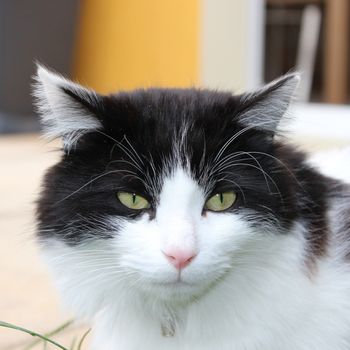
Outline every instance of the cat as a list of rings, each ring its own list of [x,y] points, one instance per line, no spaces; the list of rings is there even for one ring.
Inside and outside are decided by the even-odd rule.
[[[326,350],[350,349],[350,190],[347,184],[323,175],[308,163],[305,154],[287,144],[281,130],[281,120],[288,121],[287,113],[299,80],[298,74],[290,73],[253,92],[238,95],[202,89],[171,89],[153,88],[103,95],[74,83],[40,65],[37,72],[34,93],[45,136],[62,139],[62,155],[60,161],[46,172],[37,206],[37,235],[44,256],[67,305],[80,317],[90,320],[93,331],[93,349],[104,350]]]

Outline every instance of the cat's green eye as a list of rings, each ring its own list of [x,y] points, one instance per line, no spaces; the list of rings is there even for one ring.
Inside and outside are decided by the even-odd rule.
[[[222,211],[223,211],[229,208],[235,203],[236,199],[236,194],[233,192],[222,192],[214,195],[206,201],[205,208],[206,209],[217,212]]]
[[[124,192],[118,192],[117,195],[118,198],[121,203],[128,208],[136,210],[141,210],[150,208],[150,204],[146,199],[139,195],[134,193]]]

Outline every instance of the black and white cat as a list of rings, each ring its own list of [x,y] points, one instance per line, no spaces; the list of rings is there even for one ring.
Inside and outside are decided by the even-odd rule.
[[[276,133],[280,120],[285,114],[298,81],[297,74],[287,75],[255,92],[241,95],[197,89],[148,89],[103,96],[39,67],[36,79],[35,93],[46,136],[62,138],[64,144],[61,161],[47,172],[37,209],[38,235],[45,256],[66,302],[81,316],[92,320],[94,335],[94,349],[103,350],[349,350],[350,344],[350,191],[348,186],[324,176],[308,165],[303,154],[284,144]]]

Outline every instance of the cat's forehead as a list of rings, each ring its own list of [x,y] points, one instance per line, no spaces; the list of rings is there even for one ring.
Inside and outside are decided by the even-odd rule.
[[[212,190],[215,177],[222,179],[227,176],[211,169],[226,155],[251,149],[249,143],[259,143],[258,137],[250,141],[248,135],[256,133],[249,128],[244,131],[244,137],[240,137],[240,132],[245,128],[234,120],[235,110],[239,104],[237,98],[228,93],[194,89],[148,89],[134,91],[130,93],[121,93],[104,97],[101,109],[103,116],[103,129],[84,135],[79,142],[77,152],[68,157],[75,161],[100,170],[115,171],[121,169],[129,175],[117,176],[114,172],[114,177],[130,180],[143,193],[148,192],[159,193],[163,183],[164,178],[171,175],[175,169],[179,167],[185,170],[207,191]],[[136,172],[138,176],[132,176],[131,172]]]
[[[133,146],[137,152],[149,161],[151,157],[160,164],[160,157],[164,163],[174,159],[174,153],[186,158],[193,164],[198,163],[205,157],[218,151],[223,142],[243,128],[235,120],[235,112],[239,103],[231,94],[206,90],[188,89],[149,89],[145,90],[137,90],[133,92],[108,96],[103,99],[103,118],[104,132],[115,140],[124,143],[126,147]],[[113,156],[121,156],[123,152],[119,147],[114,147]],[[105,139],[107,147],[112,147]]]
[[[198,128],[201,124],[204,126],[214,120],[220,123],[224,123],[224,117],[230,114],[232,115],[239,105],[238,99],[229,93],[195,89],[146,89],[144,90],[138,90],[128,93],[122,93],[107,96],[103,100],[104,115],[112,122],[125,123],[125,126],[130,126],[134,127],[148,125],[155,123],[160,124],[162,128],[167,127],[173,128],[188,123],[196,123]]]
[[[208,108],[224,106],[230,101],[236,101],[231,93],[227,92],[193,88],[150,88],[146,89],[139,89],[128,92],[122,92],[107,96],[118,103],[121,102],[128,102],[141,110],[147,110],[149,107],[162,109],[166,112],[169,108],[173,108],[192,111],[204,108]]]

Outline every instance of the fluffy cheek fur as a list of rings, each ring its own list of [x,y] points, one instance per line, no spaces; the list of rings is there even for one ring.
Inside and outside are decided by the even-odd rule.
[[[107,306],[112,305],[123,299],[123,295],[135,294],[135,299],[151,296],[165,301],[177,300],[184,302],[194,297],[198,297],[224,278],[229,271],[243,264],[253,264],[262,245],[263,233],[254,232],[239,215],[210,213],[205,216],[200,216],[195,224],[198,255],[181,273],[181,281],[179,281],[179,273],[167,260],[161,250],[167,242],[167,235],[173,230],[158,224],[156,220],[150,220],[146,214],[138,220],[131,222],[125,221],[120,230],[115,232],[114,238],[105,240],[92,240],[71,248],[64,243],[51,240],[44,247],[43,251],[49,265],[53,270],[58,287],[70,305],[79,313],[85,315],[93,315],[99,310]],[[109,222],[112,231],[114,221],[120,228],[120,219],[110,217]]]
[[[120,258],[120,265],[132,279],[139,289],[166,298],[173,298],[177,293],[185,298],[200,293],[224,276],[227,271],[231,269],[235,256],[250,242],[254,241],[256,234],[238,215],[208,213],[206,217],[199,216],[194,222],[189,223],[181,219],[172,218],[168,225],[164,226],[156,221],[149,221],[147,217],[142,218],[139,222],[126,224],[121,232],[110,242],[115,252]],[[195,227],[194,237],[197,255],[187,267],[181,271],[181,277],[174,266],[169,263],[162,252],[166,246],[170,235],[172,240],[176,235],[179,242],[192,238],[184,237],[176,231],[181,229],[181,225],[187,224]]]

